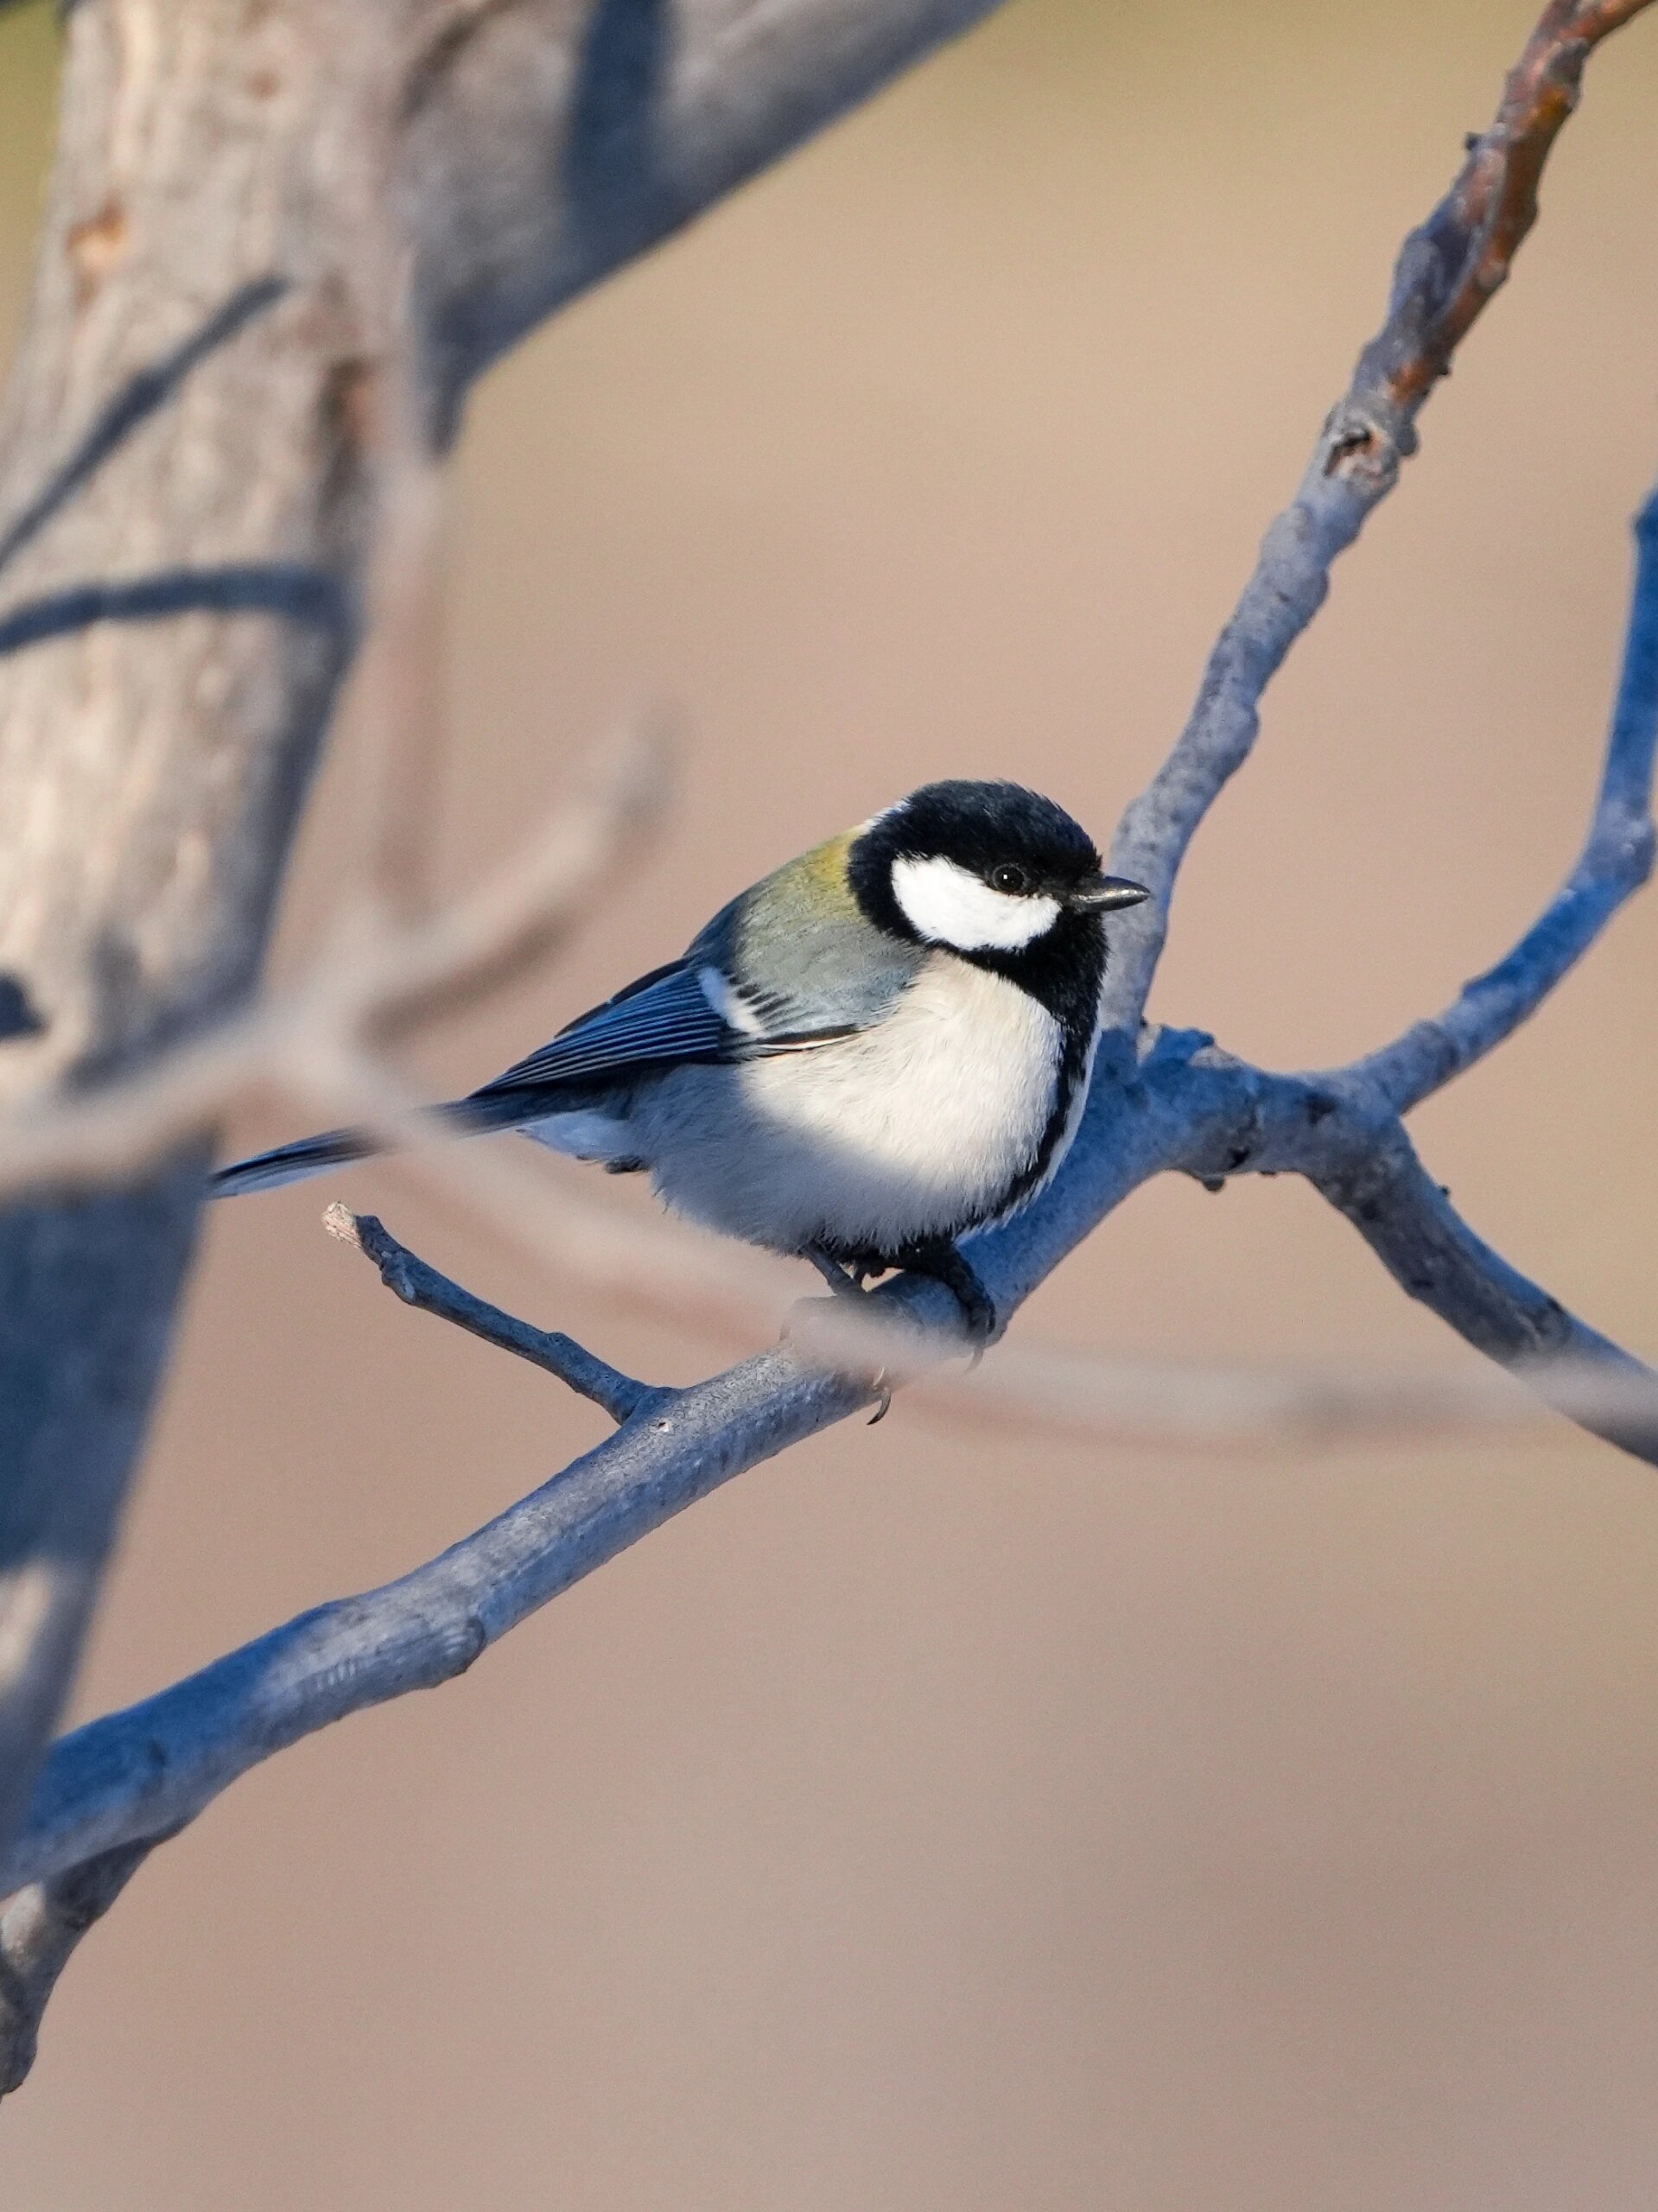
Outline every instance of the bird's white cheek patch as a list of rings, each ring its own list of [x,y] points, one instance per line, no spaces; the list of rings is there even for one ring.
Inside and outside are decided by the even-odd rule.
[[[923,940],[962,950],[1017,950],[1031,944],[1051,929],[1059,914],[1058,902],[1048,896],[1020,896],[998,893],[969,871],[945,857],[901,857],[893,863],[892,880],[894,896],[907,921]]]

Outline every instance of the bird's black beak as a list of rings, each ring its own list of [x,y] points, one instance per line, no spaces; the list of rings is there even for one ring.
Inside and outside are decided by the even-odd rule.
[[[1130,907],[1146,900],[1151,894],[1147,887],[1130,880],[1095,873],[1079,879],[1066,895],[1065,904],[1073,910],[1091,912],[1105,912]]]

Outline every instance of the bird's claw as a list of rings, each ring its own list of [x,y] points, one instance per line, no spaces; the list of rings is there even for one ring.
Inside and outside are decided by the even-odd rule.
[[[877,1399],[876,1408],[867,1425],[874,1426],[885,1418],[892,1406],[894,1388],[884,1364],[869,1377],[869,1387]],[[839,1299],[861,1298],[866,1294],[834,1262],[824,1265],[814,1260]],[[804,1316],[810,1313],[815,1307],[821,1314],[825,1302],[820,1300],[800,1300],[795,1310]],[[788,1342],[793,1336],[792,1314],[784,1328],[784,1339]],[[839,1281],[829,1272],[829,1267],[835,1267]]]
[[[911,1271],[939,1281],[952,1293],[961,1311],[964,1334],[971,1347],[970,1364],[975,1367],[999,1333],[1000,1318],[995,1305],[973,1267],[953,1244],[918,1249],[905,1255],[901,1263]]]
[[[937,1280],[952,1293],[961,1311],[962,1331],[969,1353],[969,1367],[975,1367],[1000,1332],[997,1307],[974,1268],[952,1243],[912,1248],[890,1260],[874,1255],[846,1261],[819,1249],[809,1249],[804,1254],[838,1298],[861,1299],[868,1278],[895,1267]],[[868,1425],[880,1423],[890,1409],[894,1393],[885,1366],[872,1377],[870,1386],[878,1402]]]

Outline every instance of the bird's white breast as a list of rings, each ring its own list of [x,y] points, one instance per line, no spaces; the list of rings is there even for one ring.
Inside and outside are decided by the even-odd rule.
[[[821,1241],[885,1250],[955,1233],[997,1212],[1039,1149],[1053,1111],[1063,1039],[1059,1025],[1037,1001],[1008,980],[942,952],[929,959],[891,1016],[856,1036],[731,1067],[677,1070],[636,1111],[650,1129],[647,1149],[659,1188],[670,1204],[713,1224],[785,1250]]]
[[[1038,1001],[1006,978],[946,957],[928,963],[892,1015],[872,1029],[822,1049],[753,1062],[745,1071],[747,1094],[790,1129],[811,1132],[860,1159],[931,1180],[993,1181],[1027,1158],[1047,1123],[1060,1047],[1059,1026]]]

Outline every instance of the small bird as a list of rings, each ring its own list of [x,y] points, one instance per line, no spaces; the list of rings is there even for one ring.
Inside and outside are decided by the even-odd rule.
[[[1043,1187],[1062,1160],[1078,1123],[1097,1039],[1108,914],[1145,899],[1145,887],[1102,873],[1099,851],[1058,804],[1010,781],[935,782],[767,875],[720,911],[678,959],[641,977],[482,1088],[438,1109],[461,1135],[509,1129],[615,1173],[647,1171],[664,1203],[683,1216],[772,1251],[810,1260],[835,1290],[855,1294],[870,1276],[905,1268],[950,1286],[975,1338],[994,1334],[996,1313],[956,1240],[1008,1217]],[[341,1130],[287,1145],[219,1171],[215,1196],[273,1187],[373,1152],[373,1141]]]

